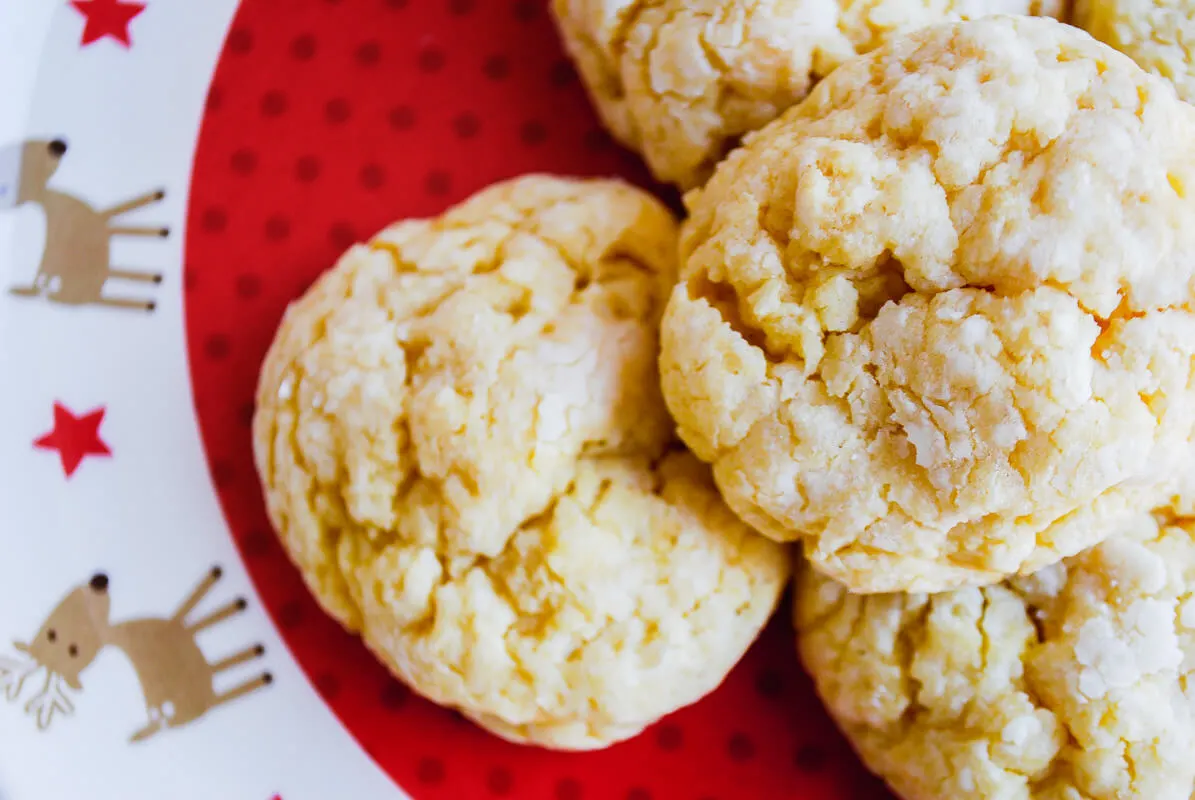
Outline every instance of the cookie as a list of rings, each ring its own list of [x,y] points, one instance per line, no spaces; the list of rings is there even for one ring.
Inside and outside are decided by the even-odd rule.
[[[871,50],[892,36],[936,22],[1003,12],[1059,16],[1064,0],[869,0],[859,3],[832,0],[553,0],[553,11],[566,46],[606,127],[622,144],[641,153],[656,179],[688,189],[705,182],[713,168],[745,133],[756,130],[805,97],[816,82],[846,60]]]
[[[785,550],[748,529],[720,500],[706,466],[678,448],[659,390],[656,362],[659,314],[675,278],[676,221],[649,195],[618,182],[529,176],[492,186],[435,219],[401,222],[351,250],[288,310],[262,368],[253,428],[256,461],[271,520],[318,602],[416,692],[461,712],[502,737],[563,749],[594,749],[631,736],[658,718],[715,689],[773,612],[790,568]]]
[[[1191,103],[1195,98],[1195,6],[1190,0],[1076,0],[1072,22],[1086,30],[1096,38],[1129,56],[1142,67],[1169,80],[1183,100]]]
[[[733,153],[704,188],[690,193],[681,245],[682,277],[664,314],[661,363],[664,394],[685,442],[708,463],[729,506],[754,527],[780,542],[802,538],[813,565],[858,592],[939,591],[1029,573],[1101,541],[1119,515],[1156,505],[1190,444],[1195,381],[1195,112],[1158,79],[1077,29],[1039,17],[993,17],[924,28],[839,68],[804,100]]]
[[[1189,800],[1195,781],[1195,707],[1190,694],[1195,644],[1195,520],[1158,519],[1146,512],[1128,520],[1100,545],[1029,576],[985,587],[970,587],[940,594],[856,595],[806,566],[798,573],[795,612],[800,654],[829,710],[869,768],[906,800],[964,800],[986,798],[1129,800]]]

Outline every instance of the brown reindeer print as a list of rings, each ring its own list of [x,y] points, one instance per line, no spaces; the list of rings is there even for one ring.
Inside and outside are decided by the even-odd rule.
[[[83,691],[81,674],[106,646],[121,649],[133,666],[142,689],[148,718],[146,725],[131,735],[130,742],[143,741],[166,729],[184,726],[218,707],[270,684],[273,677],[266,671],[226,691],[218,692],[213,684],[216,675],[262,656],[265,649],[259,644],[210,663],[195,642],[197,634],[245,610],[246,601],[240,597],[193,621],[188,618],[222,575],[219,567],[214,567],[169,618],[139,618],[116,623],[109,622],[109,578],[101,572],[92,576],[88,582],[71,590],[53,610],[30,643],[13,642],[23,658],[0,658],[0,688],[10,702],[18,700],[30,678],[44,671],[40,688],[25,705],[25,712],[35,717],[39,729],[46,730],[55,716],[74,713],[69,691]]]
[[[98,210],[80,198],[47,186],[67,150],[67,144],[58,138],[52,141],[32,140],[0,149],[0,209],[20,207],[25,204],[39,205],[44,210],[46,226],[45,246],[36,276],[30,285],[9,288],[11,294],[23,297],[42,297],[51,302],[72,306],[91,305],[152,311],[156,305],[153,300],[105,294],[104,289],[110,280],[160,285],[163,274],[115,267],[110,263],[112,239],[117,236],[146,237],[167,237],[169,228],[122,225],[114,221],[123,214],[160,202],[165,196],[163,189],[148,193],[104,210]]]

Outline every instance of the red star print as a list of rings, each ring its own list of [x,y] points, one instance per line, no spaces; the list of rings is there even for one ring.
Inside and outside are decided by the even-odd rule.
[[[128,26],[145,8],[144,4],[119,0],[72,0],[71,6],[84,16],[86,21],[80,46],[87,46],[106,36],[114,38],[127,49],[132,45]]]
[[[101,456],[111,456],[111,449],[99,438],[99,427],[106,411],[102,406],[78,417],[60,403],[54,402],[54,429],[34,441],[34,448],[58,451],[65,475],[69,479],[87,455]]]

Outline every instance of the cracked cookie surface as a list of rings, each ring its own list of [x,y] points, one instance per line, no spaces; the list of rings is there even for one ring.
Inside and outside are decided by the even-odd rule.
[[[568,50],[605,125],[621,143],[641,153],[656,178],[687,190],[704,182],[717,162],[748,132],[756,130],[805,97],[815,83],[849,58],[873,49],[888,38],[936,22],[1002,13],[1058,16],[1063,10],[1062,0],[866,0],[852,3],[839,0],[553,0],[554,14]]]
[[[400,222],[352,249],[287,311],[261,372],[253,430],[256,462],[272,523],[320,604],[415,690],[509,739],[568,749],[596,748],[624,738],[715,688],[757,635],[774,608],[790,569],[786,550],[749,530],[720,500],[706,466],[677,447],[659,389],[656,361],[659,315],[675,276],[676,224],[668,211],[649,195],[619,182],[530,176],[489,187],[435,219]]]
[[[1195,101],[1195,3],[1190,0],[1076,0],[1073,22],[1100,40],[1129,56],[1142,67],[1169,80],[1181,98],[1188,102]]]
[[[798,568],[795,614],[800,654],[822,699],[867,765],[906,800],[963,800],[983,798],[1014,800],[1189,800],[1195,787],[1195,697],[1191,695],[1195,650],[1195,521],[1139,514],[1098,546],[1029,576],[986,587],[971,587],[940,594],[854,595],[806,565]]]
[[[754,527],[779,541],[801,539],[814,566],[859,592],[936,591],[1029,573],[1099,542],[1125,514],[1159,505],[1190,445],[1195,379],[1195,110],[1122,55],[1061,22],[1028,17],[993,17],[924,28],[839,68],[806,99],[732,153],[704,188],[690,193],[681,242],[681,277],[663,317],[661,366],[664,394],[685,442],[708,463],[729,506]]]

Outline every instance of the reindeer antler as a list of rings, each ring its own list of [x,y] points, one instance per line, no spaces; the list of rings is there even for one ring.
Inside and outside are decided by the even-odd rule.
[[[44,730],[48,728],[56,712],[60,712],[64,717],[74,712],[74,707],[64,690],[61,676],[47,670],[46,680],[41,691],[28,702],[25,707],[25,712],[36,716],[39,730]]]
[[[27,679],[42,667],[34,660],[21,660],[6,656],[0,656],[0,688],[8,701],[13,701],[17,700]]]

